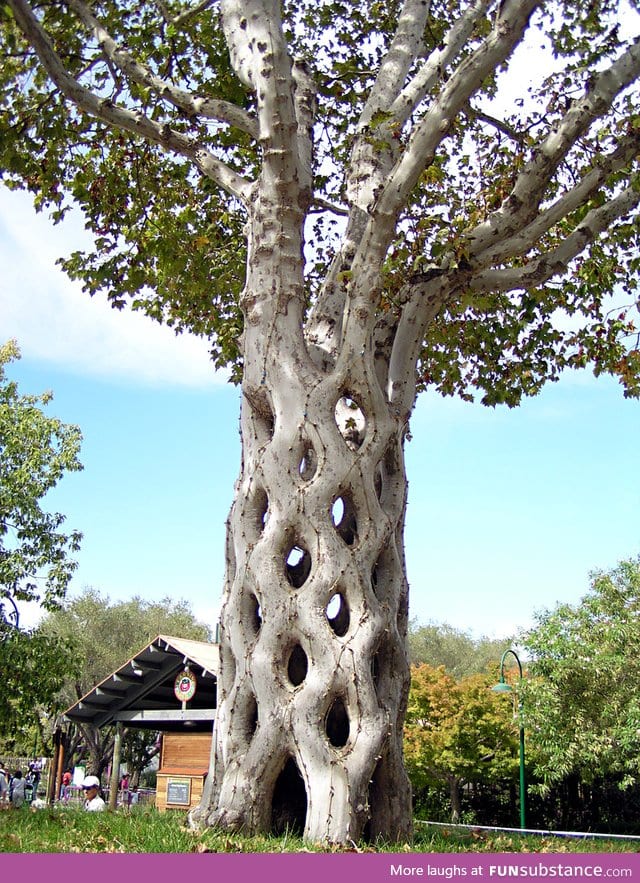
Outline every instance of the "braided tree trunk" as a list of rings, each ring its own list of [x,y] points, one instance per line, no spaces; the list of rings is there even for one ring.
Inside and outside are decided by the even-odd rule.
[[[402,542],[406,495],[403,450],[405,424],[388,405],[375,374],[373,348],[359,348],[354,356],[347,345],[331,369],[321,369],[310,360],[302,334],[301,299],[291,298],[292,278],[282,279],[285,260],[273,265],[258,211],[252,225],[264,247],[250,259],[246,307],[245,353],[252,357],[245,367],[241,428],[243,463],[228,527],[226,592],[221,620],[221,673],[215,745],[215,769],[197,816],[206,822],[255,831],[299,827],[309,839],[342,842],[364,836],[406,837],[410,827],[410,790],[402,762],[402,725],[410,675],[406,653],[407,593]]]
[[[411,822],[409,785],[402,763],[402,724],[408,691],[409,669],[405,646],[408,607],[402,540],[406,498],[403,447],[408,408],[390,407],[375,334],[380,272],[395,225],[393,213],[369,224],[367,211],[357,213],[358,255],[335,261],[353,280],[348,306],[328,288],[315,317],[305,316],[303,229],[312,194],[311,163],[314,93],[304,67],[291,63],[281,34],[278,3],[243,3],[226,0],[221,6],[233,67],[257,96],[263,169],[247,199],[249,248],[244,292],[242,466],[228,528],[226,585],[221,621],[221,672],[213,767],[196,820],[251,831],[277,831],[296,826],[311,840],[342,842],[367,836],[407,837]],[[359,163],[359,181],[372,178],[372,171]],[[323,323],[332,342],[325,347],[320,340]],[[357,231],[350,225],[347,240]]]

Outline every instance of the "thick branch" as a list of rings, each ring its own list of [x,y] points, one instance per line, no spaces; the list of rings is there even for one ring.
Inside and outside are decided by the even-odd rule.
[[[276,238],[289,240],[291,256],[301,252],[302,230],[305,214],[311,201],[311,159],[310,132],[314,109],[314,94],[310,78],[302,66],[297,67],[295,74],[284,36],[280,0],[221,0],[222,23],[233,67],[240,80],[255,93],[262,160],[259,191],[260,207],[259,214],[269,221]]]
[[[467,103],[487,75],[509,55],[525,31],[531,10],[540,4],[540,0],[506,0],[500,17],[492,33],[478,50],[459,65],[415,130],[405,151],[401,155],[396,141],[383,156],[381,149],[374,149],[361,135],[354,146],[350,171],[351,189],[348,194],[353,207],[341,250],[330,272],[313,316],[314,326],[318,330],[309,336],[322,350],[335,352],[342,333],[346,314],[354,312],[346,302],[346,285],[340,280],[347,272],[355,277],[349,296],[361,301],[356,311],[371,318],[375,284],[367,296],[366,286],[373,283],[374,269],[371,262],[383,260],[385,236],[395,228],[395,217],[405,203],[419,176],[446,135],[453,119]],[[455,36],[448,51],[457,53],[487,4],[480,1],[458,27],[454,26]],[[395,163],[394,167],[388,166],[391,158]]]
[[[256,94],[258,108],[259,136],[263,144],[267,144],[271,162],[274,158],[274,151],[288,151],[291,146],[291,139],[297,127],[293,100],[294,86],[291,63],[283,36],[280,5],[276,0],[224,0],[221,4],[223,23],[233,67],[242,82]]]
[[[397,97],[389,109],[394,119],[402,124],[415,112],[422,101],[441,80],[444,72],[452,63],[466,44],[478,22],[494,0],[476,0],[456,21],[446,36],[442,45],[433,51],[420,67],[416,74]]]
[[[99,97],[83,86],[69,74],[53,47],[49,37],[36,18],[29,4],[23,0],[8,0],[8,5],[15,17],[17,23],[34,49],[50,78],[66,97],[82,111],[101,120],[109,125],[132,133],[159,145],[165,149],[190,159],[200,171],[230,193],[241,199],[246,199],[250,185],[247,181],[210,153],[185,136],[172,130],[169,126],[157,123],[141,113],[134,112]]]
[[[86,27],[92,30],[100,47],[109,61],[131,80],[154,91],[158,96],[172,104],[190,117],[200,116],[222,122],[240,129],[255,138],[258,134],[257,123],[245,110],[227,101],[201,97],[195,97],[185,90],[176,87],[165,79],[156,75],[149,67],[138,62],[125,50],[119,46],[82,0],[66,0],[68,6],[75,12]]]
[[[299,169],[305,178],[298,183],[310,194],[312,190],[313,142],[313,127],[315,122],[317,106],[317,91],[315,83],[305,62],[296,61],[293,66],[293,78],[295,86],[294,102],[297,125]]]
[[[390,47],[382,63],[368,99],[362,111],[346,177],[346,190],[351,207],[342,245],[327,274],[320,296],[307,324],[307,337],[312,349],[318,351],[321,360],[335,356],[341,335],[346,293],[345,278],[350,271],[351,263],[367,227],[366,211],[376,192],[382,185],[398,153],[398,146],[391,131],[394,127],[391,117],[377,127],[376,141],[385,140],[389,148],[383,151],[372,141],[369,127],[376,112],[387,113],[402,87],[411,68],[423,47],[423,35],[430,9],[430,3],[423,0],[405,0]]]
[[[532,220],[553,176],[576,142],[603,113],[608,109],[619,94],[640,76],[640,37],[616,62],[607,69],[593,76],[585,95],[572,103],[568,111],[552,130],[520,173],[509,196],[498,210],[469,234],[469,255],[481,257],[482,251],[497,240],[510,235]]]
[[[430,3],[425,0],[404,0],[397,27],[388,51],[380,66],[376,79],[360,119],[360,126],[366,125],[377,111],[388,111],[402,88],[411,67],[424,47],[423,36],[430,9]]]
[[[483,44],[457,67],[438,96],[414,131],[404,152],[376,204],[376,211],[382,214],[395,215],[405,203],[418,180],[420,174],[433,158],[438,147],[446,136],[453,121],[482,83],[510,54],[523,37],[532,11],[541,4],[541,0],[505,0],[496,26]]]
[[[401,318],[394,338],[389,367],[388,398],[390,403],[401,413],[409,414],[414,404],[416,392],[416,366],[428,326],[440,311],[453,286],[452,280],[448,275],[442,274],[420,283],[407,286],[407,297],[410,290],[410,296],[402,310]]]
[[[556,248],[535,258],[522,267],[493,270],[487,270],[475,276],[470,287],[474,292],[505,291],[534,288],[545,283],[555,276],[566,273],[571,261],[579,255],[596,237],[604,232],[615,221],[629,214],[640,202],[640,192],[633,186],[629,186],[617,196],[602,206],[589,211],[583,220],[569,236]]]
[[[523,255],[530,251],[542,237],[558,223],[582,206],[597,192],[611,174],[624,168],[634,160],[640,150],[640,130],[633,130],[611,154],[599,158],[598,164],[581,179],[578,184],[563,194],[551,205],[537,216],[534,221],[515,234],[483,250],[479,262],[481,266],[487,267],[506,260]]]

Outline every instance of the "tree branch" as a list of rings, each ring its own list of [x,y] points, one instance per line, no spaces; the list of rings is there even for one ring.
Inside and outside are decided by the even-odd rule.
[[[50,78],[66,97],[82,111],[112,126],[128,131],[192,161],[201,172],[231,194],[243,200],[247,200],[250,183],[205,149],[199,147],[189,138],[172,130],[168,125],[157,123],[141,113],[117,106],[110,101],[99,97],[83,86],[67,71],[53,47],[48,35],[37,20],[30,5],[24,0],[6,0],[17,23],[34,49]]]
[[[475,108],[468,104],[465,111],[469,116],[486,123],[490,126],[501,132],[511,140],[520,145],[525,143],[525,135],[503,121],[485,112]]]
[[[496,26],[481,46],[467,58],[460,63],[413,132],[406,148],[378,199],[374,209],[377,213],[395,215],[406,201],[417,182],[420,174],[433,158],[438,147],[446,136],[454,119],[490,73],[509,56],[524,35],[532,11],[541,4],[541,0],[504,0]]]
[[[540,214],[529,224],[510,237],[502,238],[496,243],[484,249],[475,264],[486,267],[505,260],[523,255],[532,249],[542,236],[554,226],[586,203],[606,181],[611,174],[623,169],[633,161],[640,151],[640,129],[633,129],[619,144],[615,151],[608,155],[598,158],[597,165],[584,175],[577,185],[564,193],[556,201]]]
[[[299,209],[299,199],[295,192],[301,193],[310,179],[309,157],[305,139],[301,149],[299,138],[299,124],[304,129],[308,128],[310,78],[306,78],[302,89],[302,70],[297,71],[298,83],[295,79],[282,28],[280,0],[221,0],[222,22],[233,68],[240,79],[256,95],[259,138],[262,151],[261,193],[288,214]],[[298,84],[300,87],[297,108],[295,97]],[[296,111],[303,115],[299,121]]]
[[[204,11],[214,5],[218,0],[202,0],[202,2],[198,3],[192,8],[186,10],[168,21],[176,27],[180,27],[192,18],[197,16],[200,12]]]
[[[404,293],[407,301],[403,308],[393,343],[389,365],[388,400],[399,412],[409,414],[415,400],[416,378],[416,366],[428,326],[440,311],[452,289],[452,280],[449,274],[442,273],[420,283],[407,285]]]
[[[423,47],[423,35],[431,4],[422,0],[405,0],[399,18],[397,28],[358,122],[358,133],[354,141],[348,170],[345,179],[347,198],[351,205],[347,226],[340,250],[326,276],[321,293],[307,324],[309,342],[312,350],[317,350],[322,360],[335,354],[341,336],[346,290],[344,277],[349,271],[352,259],[358,248],[367,225],[366,210],[386,178],[397,157],[399,146],[393,137],[394,122],[391,115],[376,126],[378,141],[384,140],[388,148],[383,151],[372,142],[370,126],[377,112],[389,113],[389,109],[401,90],[410,69]]]
[[[417,109],[419,105],[434,87],[442,78],[443,74],[467,43],[475,27],[494,0],[476,0],[456,21],[446,36],[443,45],[434,50],[424,62],[417,73],[399,94],[389,109],[394,119],[403,124]]]
[[[559,166],[576,142],[602,113],[609,108],[618,94],[640,76],[640,36],[629,49],[607,69],[593,76],[583,98],[573,101],[566,113],[550,132],[520,173],[510,194],[499,209],[469,234],[469,255],[480,257],[483,250],[501,238],[510,236],[533,218],[543,197],[547,187]]]
[[[293,65],[293,79],[295,87],[294,98],[295,113],[297,121],[297,134],[298,154],[300,171],[304,174],[304,179],[299,182],[310,198],[313,187],[313,127],[315,122],[317,106],[317,92],[315,83],[304,61],[296,61]]]
[[[238,128],[256,139],[258,134],[257,123],[245,110],[227,101],[201,97],[194,97],[188,92],[175,86],[166,80],[156,75],[149,67],[138,62],[125,50],[119,46],[82,0],[66,0],[67,6],[76,13],[85,26],[91,30],[107,59],[129,78],[138,84],[150,88],[161,98],[169,102],[190,117],[203,116]]]
[[[640,191],[633,186],[629,186],[618,195],[602,206],[589,211],[583,220],[575,229],[558,247],[537,257],[520,267],[484,271],[474,276],[469,286],[474,292],[505,291],[534,288],[545,283],[555,276],[565,273],[571,261],[581,253],[596,237],[604,232],[615,221],[629,214],[640,202]]]
[[[388,111],[404,85],[408,73],[424,46],[423,36],[430,10],[431,3],[424,0],[404,0],[395,33],[385,57],[382,62],[359,121],[360,128],[368,123],[377,111]]]
[[[364,290],[368,285],[371,256],[374,252],[379,256],[383,253],[382,241],[395,226],[396,215],[405,203],[420,174],[435,154],[435,150],[446,136],[452,121],[489,74],[507,57],[522,38],[531,12],[543,0],[505,0],[495,28],[481,46],[458,66],[414,131],[403,153],[392,139],[384,156],[379,148],[374,149],[361,134],[356,141],[350,166],[348,194],[352,207],[342,248],[329,273],[309,325],[309,338],[320,350],[335,352],[342,334],[346,314],[346,283],[340,279],[351,273],[351,267],[357,268],[350,290],[350,300],[356,298],[360,301],[359,312],[371,318],[373,307],[370,293]],[[486,7],[484,0],[478,0],[477,6],[457,31],[450,50],[462,48],[462,39]]]

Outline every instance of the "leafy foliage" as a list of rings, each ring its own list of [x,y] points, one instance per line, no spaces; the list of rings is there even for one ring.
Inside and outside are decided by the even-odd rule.
[[[77,457],[81,438],[79,430],[47,415],[43,409],[51,400],[51,394],[19,395],[17,384],[6,377],[6,366],[19,357],[19,350],[14,340],[0,346],[0,667],[3,672],[3,701],[0,705],[0,735],[10,735],[15,741],[38,720],[38,706],[51,703],[71,665],[69,642],[61,636],[47,637],[17,628],[15,601],[38,602],[46,609],[53,610],[61,603],[76,565],[69,555],[78,550],[81,535],[75,531],[67,534],[61,531],[65,516],[43,510],[41,501],[67,471],[82,469]]]
[[[55,697],[65,680],[73,673],[76,662],[71,645],[66,639],[12,630],[0,643],[0,662],[3,673],[3,701],[0,705],[0,737],[4,750],[24,750],[28,745],[30,753],[34,744],[44,744],[41,735],[41,716],[43,709],[50,709],[55,703]]]
[[[78,550],[81,534],[75,531],[65,535],[60,529],[65,519],[60,513],[47,513],[41,506],[41,500],[58,482],[65,472],[82,469],[77,457],[81,439],[79,429],[47,416],[41,408],[51,402],[52,394],[22,396],[18,392],[17,385],[6,377],[5,366],[20,354],[14,341],[0,346],[0,598],[12,597],[20,601],[38,601],[46,609],[54,609],[63,597],[76,565],[68,555]],[[8,607],[0,602],[0,627],[4,632]]]
[[[485,672],[491,664],[495,664],[499,661],[503,651],[511,642],[510,636],[498,639],[484,637],[478,638],[445,623],[429,623],[421,626],[415,620],[410,623],[408,639],[410,656],[412,664],[417,665],[425,663],[435,668],[443,666],[448,674],[458,679],[471,675]]]
[[[614,777],[622,790],[638,783],[638,755],[640,751],[640,703],[637,686],[640,675],[640,559],[628,559],[609,572],[594,571],[591,577],[591,589],[578,605],[562,604],[538,615],[536,626],[525,635],[523,645],[530,657],[524,695],[527,730],[530,735],[531,759],[543,793],[547,793],[552,785],[572,775],[587,783],[604,776]]]

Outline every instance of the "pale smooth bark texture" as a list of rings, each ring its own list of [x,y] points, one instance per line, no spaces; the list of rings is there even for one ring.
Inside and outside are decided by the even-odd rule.
[[[298,151],[291,150],[291,137],[311,100],[305,100],[303,78],[292,89],[292,67],[279,41],[275,6],[266,20],[258,11],[241,25],[236,4],[228,3],[228,42],[242,59],[237,68],[243,71],[249,45],[267,46],[258,66],[247,65],[246,78],[258,91],[272,81],[283,84],[283,94],[272,89],[272,101],[281,101],[279,113],[265,107],[264,140],[265,169],[251,212],[248,276],[244,297],[246,319],[242,417],[242,471],[230,520],[225,601],[221,619],[222,671],[213,778],[200,814],[209,822],[253,830],[300,828],[309,839],[341,841],[359,838],[368,825],[371,835],[408,836],[410,825],[410,790],[402,764],[402,722],[410,677],[405,646],[407,622],[407,589],[402,553],[405,489],[403,444],[407,415],[398,415],[386,399],[376,374],[365,309],[361,311],[358,328],[328,369],[312,359],[303,336],[302,224],[310,196],[303,126]]]
[[[36,80],[19,73],[9,106],[11,139],[57,109],[47,89],[77,115],[69,129],[67,189],[81,200],[108,256],[129,236],[137,289],[127,288],[124,270],[109,277],[117,307],[131,295],[152,314],[224,341],[226,318],[239,308],[242,319],[242,464],[228,526],[221,645],[219,704],[210,774],[192,822],[255,831],[301,830],[312,841],[345,843],[365,836],[401,840],[411,835],[411,795],[402,760],[402,729],[409,682],[407,649],[408,587],[402,543],[407,495],[403,451],[417,392],[428,385],[469,398],[472,387],[485,390],[485,404],[516,403],[564,368],[593,362],[640,393],[640,353],[619,343],[633,328],[624,311],[614,320],[602,304],[616,283],[639,276],[631,253],[640,192],[636,179],[640,135],[633,89],[640,73],[640,41],[607,29],[611,0],[590,3],[583,20],[576,4],[535,0],[415,0],[386,4],[258,0],[152,3],[131,4],[9,0],[11,41],[20,40]],[[497,76],[526,35],[536,14],[569,72],[539,87],[536,109],[499,119],[487,104]],[[139,232],[133,205],[146,168],[177,193],[175,211],[154,205],[166,224],[213,190],[219,195],[207,227],[186,211],[184,239],[157,246],[153,224]],[[211,230],[242,214],[248,254],[242,294],[221,296],[218,283],[239,242],[223,243]],[[118,134],[110,149],[132,177],[129,193],[117,192],[127,224],[105,217],[102,195],[112,184],[101,138],[113,128]],[[175,253],[198,256],[211,249],[211,290],[165,282]],[[54,190],[17,150],[11,173],[31,187]],[[588,317],[578,332],[555,327],[555,314]],[[74,263],[76,272],[99,289],[106,275]],[[29,82],[44,82],[37,106],[29,104]],[[362,46],[350,42],[350,14],[362,30]],[[163,293],[145,301],[140,291],[154,282]],[[94,183],[82,165],[86,158],[100,173]],[[315,13],[325,15],[325,33],[314,31]],[[153,37],[143,52],[136,27]],[[134,144],[147,150],[139,166]]]

